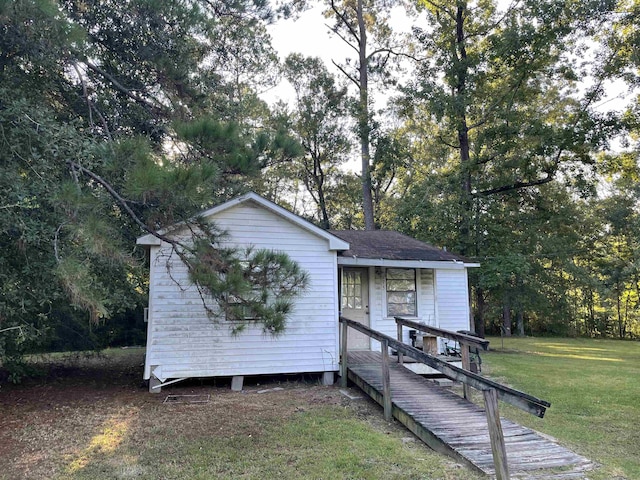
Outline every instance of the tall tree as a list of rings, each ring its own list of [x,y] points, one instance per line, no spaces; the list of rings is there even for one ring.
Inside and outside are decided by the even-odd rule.
[[[295,107],[292,127],[304,150],[304,155],[297,163],[302,181],[317,207],[319,224],[326,229],[331,227],[328,196],[335,188],[335,178],[338,167],[347,160],[351,147],[348,131],[347,109],[348,96],[346,87],[339,87],[319,58],[306,58],[294,53],[285,60],[284,75],[294,88],[295,94]]]
[[[427,59],[419,65],[416,78],[406,89],[404,114],[410,119],[408,134],[414,137],[425,131],[429,137],[414,145],[413,157],[427,163],[424,180],[446,189],[430,200],[426,191],[421,196],[437,210],[431,215],[445,215],[457,228],[456,232],[442,232],[436,243],[446,243],[460,253],[481,259],[487,254],[483,238],[497,223],[511,226],[531,199],[552,191],[544,188],[558,179],[578,193],[586,192],[593,181],[593,154],[605,145],[610,128],[592,107],[600,92],[596,87],[581,96],[576,87],[580,74],[574,48],[581,46],[580,37],[604,17],[610,5],[566,2],[517,2],[500,11],[495,2],[448,1],[436,2],[421,2],[428,24],[416,32],[419,45],[427,54]],[[513,300],[507,293],[510,283],[516,290],[521,280],[517,265],[505,266],[513,269],[512,274],[502,277],[502,311],[509,325]],[[475,283],[476,304],[484,306],[486,293],[481,283]],[[503,231],[502,251],[509,252],[511,239]]]
[[[587,115],[594,98],[588,97],[581,101],[571,94],[571,85],[575,85],[577,74],[569,57],[570,38],[583,20],[568,5],[527,2],[512,5],[504,12],[498,11],[494,2],[430,2],[426,0],[424,4],[430,26],[418,32],[418,40],[430,55],[430,60],[420,64],[417,81],[410,85],[408,102],[426,102],[426,108],[438,127],[437,136],[455,152],[459,179],[459,252],[473,255],[473,243],[471,230],[474,199],[525,188],[532,188],[552,181],[563,165],[572,161],[589,160],[585,143],[603,141],[592,136],[593,119]]]
[[[3,267],[3,301],[0,312],[0,343],[12,342],[14,333],[46,329],[46,319],[66,297],[95,322],[139,301],[131,292],[137,287],[140,270],[130,247],[141,232],[157,233],[160,227],[192,217],[197,211],[247,188],[242,180],[254,176],[275,156],[288,156],[289,144],[275,132],[259,132],[256,112],[264,111],[255,99],[254,81],[267,79],[275,66],[263,24],[272,12],[261,2],[172,1],[90,2],[43,0],[0,1],[0,120],[0,166],[5,195],[0,206],[1,260]],[[262,56],[256,57],[254,44],[261,45]]]
[[[355,53],[356,58],[352,62],[349,58],[343,63],[333,62],[337,67],[357,88],[358,96],[354,114],[357,124],[357,133],[360,145],[362,202],[366,230],[376,229],[375,222],[374,200],[372,192],[372,131],[374,127],[371,88],[372,80],[384,81],[387,74],[390,60],[399,53],[399,43],[394,36],[389,22],[391,4],[384,4],[370,0],[348,0],[344,1],[330,0],[330,6],[325,15],[335,20],[331,30]]]

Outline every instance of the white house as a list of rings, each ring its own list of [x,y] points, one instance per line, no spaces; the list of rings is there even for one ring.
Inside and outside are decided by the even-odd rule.
[[[462,258],[396,232],[384,231],[326,231],[254,193],[249,193],[201,213],[204,217],[229,234],[224,242],[237,246],[248,246],[285,252],[309,274],[309,289],[297,299],[285,332],[275,337],[263,333],[260,324],[251,325],[239,335],[231,335],[231,320],[212,321],[205,310],[199,292],[189,281],[186,267],[176,255],[171,255],[171,246],[150,234],[139,238],[136,243],[149,247],[150,266],[147,344],[144,378],[149,379],[152,391],[160,391],[160,386],[189,377],[234,377],[235,387],[241,388],[243,375],[322,372],[325,383],[332,383],[334,372],[339,371],[339,315],[362,322],[389,335],[395,335],[394,314],[412,317],[428,324],[451,330],[469,330],[469,311],[467,269],[476,265]],[[353,331],[349,335],[349,349],[377,348],[368,339]],[[169,236],[183,235],[178,226],[163,233]]]

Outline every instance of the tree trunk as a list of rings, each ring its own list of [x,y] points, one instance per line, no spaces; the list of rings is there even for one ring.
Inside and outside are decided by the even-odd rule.
[[[589,289],[588,307],[589,315],[589,324],[587,328],[587,332],[591,337],[594,333],[595,329],[595,301],[594,294],[593,290]]]
[[[319,196],[321,219],[321,227],[327,230],[331,229],[330,221],[326,207],[326,202],[323,190],[319,191]]]
[[[521,337],[525,336],[523,314],[522,310],[518,310],[517,315],[517,335]]]
[[[368,60],[366,51],[367,45],[367,34],[365,21],[363,11],[363,0],[357,0],[357,17],[359,33],[359,94],[358,117],[358,130],[361,147],[361,181],[362,187],[363,209],[366,230],[375,230],[375,221],[372,191],[370,160],[370,115],[368,101]]]
[[[325,229],[330,229],[330,221],[326,205],[326,201],[324,191],[325,176],[322,167],[321,159],[317,156],[314,156],[314,175],[316,183],[318,196],[318,205],[320,212],[321,226]]]
[[[620,294],[619,283],[616,289],[617,305],[617,315],[619,331],[619,339],[624,339],[623,324],[621,313],[621,307]]]
[[[506,299],[503,304],[503,327],[504,335],[510,337],[512,333],[512,324],[511,311],[509,303]]]
[[[462,255],[467,255],[471,248],[471,225],[473,213],[471,197],[472,185],[470,171],[470,147],[469,132],[466,114],[467,107],[465,98],[468,72],[464,25],[467,8],[466,2],[460,1],[456,11],[456,45],[455,60],[457,68],[455,90],[457,110],[456,115],[456,124],[460,163],[460,222],[459,226],[460,240],[459,250]]]

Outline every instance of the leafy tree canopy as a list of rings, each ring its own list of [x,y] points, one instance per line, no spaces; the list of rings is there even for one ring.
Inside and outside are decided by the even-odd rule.
[[[19,351],[18,340],[46,334],[46,318],[68,301],[95,322],[139,305],[143,282],[139,254],[131,249],[137,236],[180,221],[189,221],[197,211],[242,192],[269,162],[289,159],[297,151],[295,143],[281,132],[263,127],[269,109],[258,99],[256,87],[270,85],[276,77],[275,57],[264,24],[274,16],[268,5],[260,1],[147,1],[1,0],[0,7],[0,180],[4,189],[0,217],[2,280],[0,329],[19,327],[0,334],[0,356]],[[274,256],[270,265],[286,259]]]

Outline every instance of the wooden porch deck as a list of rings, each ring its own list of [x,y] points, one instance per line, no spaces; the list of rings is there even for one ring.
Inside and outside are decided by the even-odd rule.
[[[484,409],[444,388],[440,387],[394,362],[390,362],[389,369],[393,416],[434,450],[448,455],[487,475],[495,475],[494,465],[486,415]],[[509,470],[512,478],[527,479],[574,479],[585,478],[585,472],[594,468],[594,463],[560,445],[555,440],[503,418],[501,418]],[[348,356],[348,378],[377,402],[383,406],[382,354],[376,352],[364,351],[349,351]]]

